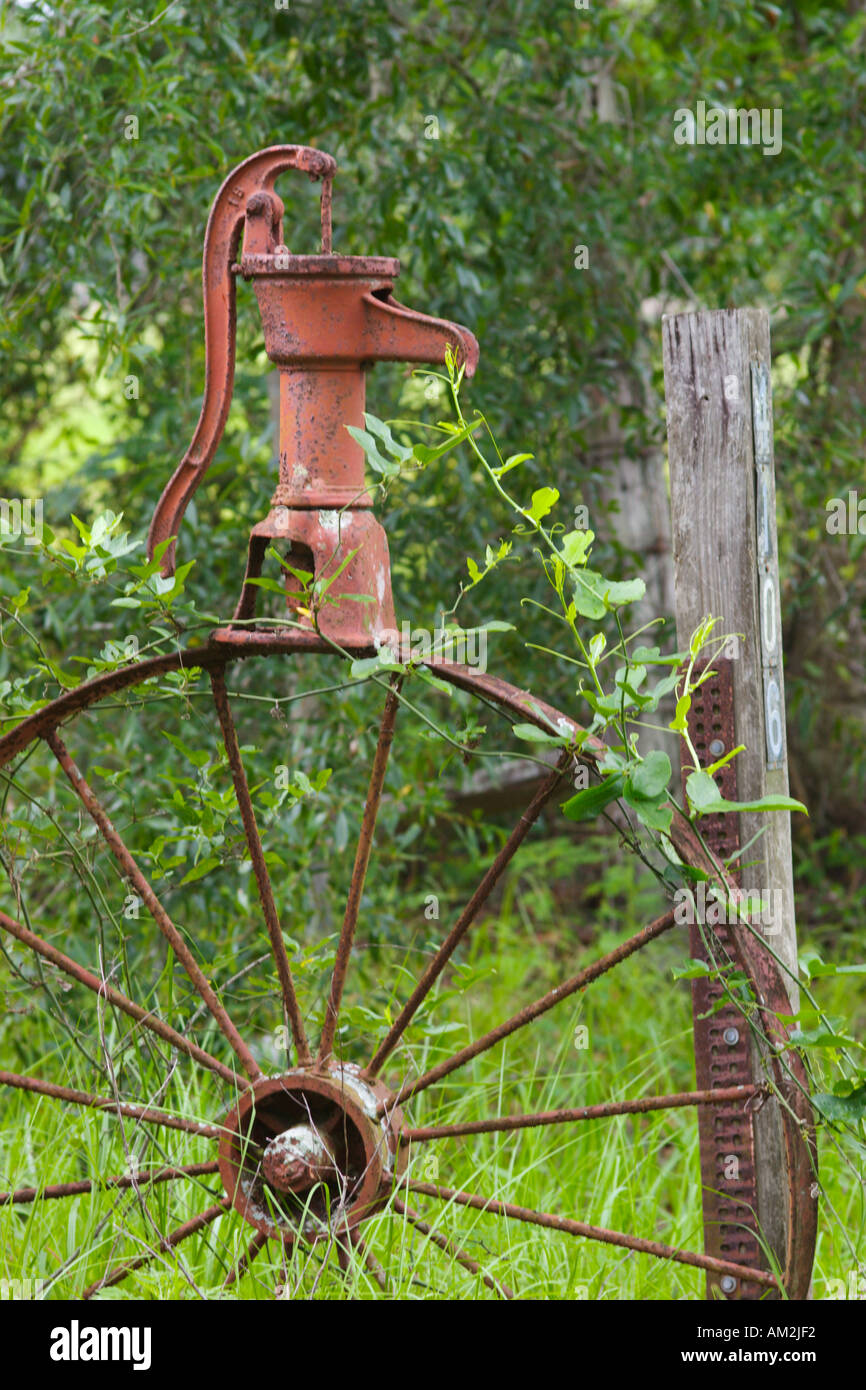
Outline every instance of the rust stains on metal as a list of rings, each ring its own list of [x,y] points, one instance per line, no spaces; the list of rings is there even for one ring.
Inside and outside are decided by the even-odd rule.
[[[18,922],[0,911],[0,926],[32,950],[120,1010],[139,1022],[166,1041],[233,1085],[237,1085],[236,1073],[178,1032],[152,1012],[135,1003],[106,981],[99,978]]]
[[[571,760],[569,755],[563,753],[554,769],[536,793],[515,827],[487,870],[479,885],[433,958],[427,966],[411,995],[378,1048],[367,1069],[368,1075],[376,1075],[399,1042],[408,1025],[475,919],[547,802],[559,785]]]
[[[135,860],[113,825],[105,810],[74,762],[55,728],[45,735],[45,740],[91,817],[98,827],[104,840],[184,967],[191,981],[237,1055],[248,1076],[254,1081],[261,1076],[259,1067],[180,933],[165,911]]]
[[[790,1014],[790,1002],[781,972],[764,945],[748,928],[732,929],[723,921],[710,927],[720,952],[747,974],[758,1005],[768,1046],[764,1060],[775,1091],[784,1098],[778,1107],[787,1174],[783,1286],[789,1299],[808,1299],[817,1232],[818,1157],[808,1075],[802,1054],[790,1045],[790,1030],[779,1019]],[[731,893],[738,886],[734,875],[722,862],[740,846],[736,814],[702,817],[701,829],[709,854],[684,817],[674,815],[671,840],[684,861],[703,869],[720,888]],[[734,747],[733,701],[728,662],[713,660],[716,679],[699,688],[689,716],[690,736],[704,763],[716,760],[708,745],[717,737],[727,748]],[[731,1047],[741,1049],[741,1038],[724,1040],[727,1027],[742,1035],[748,1031],[743,1015],[726,1004],[731,1016],[722,1023],[721,1012],[695,1022],[696,1067],[699,1084],[724,1085],[735,1079],[752,1080],[752,1057],[739,1052],[734,1069],[714,1065]],[[711,1188],[719,1188],[716,1138],[704,1127],[701,1145],[705,1221],[715,1221],[718,1202]],[[747,1168],[754,1151],[753,1113],[748,1115],[748,1131],[733,1116],[724,1142],[742,1145]],[[706,1241],[711,1250],[719,1243],[721,1221],[731,1223],[737,1220],[731,1204],[718,1215],[719,1227],[707,1226]],[[731,763],[719,771],[724,798],[737,799],[736,775]],[[758,1276],[725,1291],[728,1297],[754,1299]],[[764,1254],[751,1242],[755,1216],[749,1211],[745,1235],[750,1241],[748,1254],[760,1268]],[[703,939],[694,942],[694,926],[691,949],[700,958],[707,958]],[[754,1181],[745,1195],[753,1210],[758,1196]],[[695,993],[695,1014],[703,1010],[704,995]],[[699,1125],[709,1126],[709,1119],[699,1113]],[[735,1241],[745,1233],[735,1228]],[[726,1150],[739,1156],[738,1147]],[[709,1025],[717,1029],[710,1038]]]
[[[404,1121],[400,1109],[393,1109],[385,1121],[377,1116],[377,1106],[389,1095],[384,1085],[367,1082],[356,1067],[334,1063],[322,1070],[299,1069],[254,1085],[226,1117],[219,1152],[220,1172],[228,1200],[259,1233],[289,1245],[300,1239],[311,1243],[351,1233],[361,1221],[386,1205],[395,1178],[406,1170],[406,1145],[400,1152],[399,1133]]]
[[[303,146],[277,146],[259,151],[237,166],[223,183],[214,202],[205,234],[203,272],[206,366],[205,393],[200,418],[190,446],[168,484],[156,508],[148,540],[149,553],[176,534],[187,505],[213,459],[227,419],[234,379],[236,308],[235,280],[232,269],[245,222],[249,199],[259,211],[263,206],[260,195],[271,195],[275,177],[290,167],[307,172],[312,179],[332,179],[337,166],[331,155]],[[165,572],[173,570],[173,543],[164,556]],[[270,207],[281,210],[282,204],[275,197]]]
[[[223,1287],[227,1288],[238,1282],[245,1274],[260,1252],[267,1244],[267,1238],[256,1230],[252,1236],[246,1250],[238,1260],[236,1264],[229,1272],[224,1280]]]
[[[500,1200],[409,1179],[405,1184],[410,1191],[473,1208],[482,1211],[613,1245],[740,1279],[746,1276],[766,1288],[778,1289],[778,1282],[774,1276],[763,1271],[754,1271],[738,1263],[679,1249],[657,1242],[595,1226],[553,1214],[542,1213]]]
[[[160,1251],[167,1253],[183,1241],[201,1230],[225,1213],[229,1205],[228,1201],[224,1198],[214,1205],[181,1225],[167,1236],[157,1241],[157,1249],[124,1262],[108,1274],[88,1287],[81,1296],[82,1300],[88,1300],[99,1290],[117,1285],[129,1274],[144,1266],[154,1259]]]
[[[392,677],[383,712],[376,752],[371,773],[344,917],[337,949],[319,1048],[318,1063],[326,1063],[331,1053],[363,891],[394,733],[402,676]]]
[[[61,1085],[5,1071],[0,1071],[0,1085],[7,1085],[89,1108],[102,1109],[124,1117],[169,1128],[177,1129],[211,1138],[221,1138],[222,1130],[218,1127],[190,1120],[143,1104],[116,1101],[109,1097],[101,1097]]]
[[[262,1177],[274,1191],[302,1193],[315,1183],[337,1180],[339,1175],[335,1160],[327,1146],[323,1134],[313,1125],[296,1125],[267,1140],[262,1165]]]
[[[421,1218],[419,1214],[396,1198],[393,1203],[394,1209],[415,1227],[431,1242],[470,1272],[480,1276],[484,1284],[508,1300],[513,1299],[514,1294],[510,1287],[483,1271],[479,1263],[458,1246],[448,1237],[431,1226]]]
[[[136,1173],[105,1178],[99,1181],[81,1180],[51,1185],[41,1188],[23,1188],[10,1193],[0,1193],[0,1205],[13,1204],[29,1204],[37,1200],[49,1199],[86,1194],[103,1188],[118,1189],[164,1183],[170,1181],[208,1175],[218,1172],[218,1162],[212,1161],[178,1167],[168,1167],[152,1171],[143,1170]]]
[[[484,1120],[406,1129],[402,1135],[402,1139],[415,1142],[462,1136],[479,1133],[505,1132],[527,1128],[561,1124],[579,1121],[702,1105],[724,1105],[733,1104],[745,1107],[745,1103],[753,1097],[768,1095],[767,1088],[759,1085],[744,1085],[715,1090],[709,1090],[642,1097],[627,1101],[603,1103],[589,1106],[499,1117]]]
[[[758,1269],[766,1267],[757,1232],[758,1199],[753,1116],[737,1104],[698,1109],[705,1244],[708,1253]],[[755,1081],[750,1032],[745,1016],[727,999],[723,982],[710,976],[692,981],[696,1077],[699,1088],[725,1089]],[[735,732],[732,671],[729,660],[717,659],[711,665],[715,673],[694,690],[687,718],[690,738],[705,767],[714,762],[721,752],[735,748]],[[730,862],[739,848],[738,817],[729,813],[701,817],[701,834],[719,862]],[[723,962],[732,949],[732,931],[723,923],[706,928],[696,921],[689,924],[690,955],[711,965],[705,937],[711,935]],[[752,1301],[763,1296],[760,1284],[730,1280],[721,1290],[733,1301]],[[725,800],[737,799],[737,764],[731,760],[714,775]],[[708,1296],[712,1298],[717,1279],[708,1278]],[[738,881],[738,869],[731,869],[732,880]],[[683,786],[690,768],[683,768]],[[695,676],[707,668],[705,662]]]
[[[416,1080],[405,1082],[395,1097],[398,1104],[421,1092],[528,1024],[608,971],[653,940],[673,927],[675,919],[671,909],[633,935],[602,957],[515,1014],[449,1058],[431,1068]]]
[[[257,886],[279,978],[284,1007],[289,1020],[299,1065],[304,1065],[312,1060],[274,898],[234,724],[229,706],[223,668],[211,675],[213,695]]]
[[[370,646],[378,632],[395,626],[387,543],[383,529],[371,516],[363,450],[345,428],[364,426],[365,370],[377,360],[442,364],[449,349],[471,377],[478,360],[478,343],[467,328],[408,309],[392,298],[400,263],[393,258],[335,255],[332,248],[331,197],[336,164],[331,156],[303,146],[274,146],[247,159],[229,175],[214,201],[205,238],[204,279],[206,374],[204,403],[193,441],[159,501],[149,533],[149,555],[176,534],[186,507],[213,458],[226,422],[233,384],[236,322],[235,275],[252,281],[260,310],[267,354],[280,370],[279,477],[268,515],[252,531],[244,589],[231,625],[215,634],[213,640],[228,646],[256,646],[273,640],[273,631],[255,629],[257,585],[268,549],[278,547],[287,560],[303,555],[320,590],[327,584],[327,605],[313,613],[288,584],[284,641],[289,649],[302,648],[313,637],[354,653]],[[321,255],[293,255],[283,242],[283,203],[272,189],[278,174],[296,168],[321,181]],[[174,571],[174,541],[161,557],[164,573]],[[241,261],[234,262],[243,236]],[[359,593],[372,601],[358,604]]]

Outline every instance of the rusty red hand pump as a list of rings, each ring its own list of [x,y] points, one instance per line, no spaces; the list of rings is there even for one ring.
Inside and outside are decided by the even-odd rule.
[[[222,185],[212,206],[205,238],[203,264],[206,364],[205,396],[193,440],[159,500],[149,532],[148,553],[177,534],[186,507],[212,461],[226,422],[233,388],[236,316],[235,275],[253,282],[263,322],[266,351],[280,371],[279,478],[268,515],[251,533],[246,579],[232,625],[214,634],[215,641],[289,647],[337,644],[349,650],[369,649],[377,632],[395,627],[387,539],[373,515],[364,475],[364,454],[345,426],[363,426],[366,366],[382,360],[442,364],[449,346],[471,377],[478,359],[478,344],[468,329],[409,310],[395,301],[391,290],[401,267],[395,258],[335,255],[331,243],[331,190],[337,163],[329,154],[307,147],[286,145],[261,150],[236,167]],[[293,623],[282,631],[257,631],[254,622],[257,587],[246,582],[260,575],[267,547],[280,545],[322,580],[336,575],[315,621],[300,614],[287,576],[287,597]],[[291,167],[323,182],[321,201],[322,241],[320,255],[293,255],[282,241],[283,203],[272,187],[278,175]],[[165,574],[174,572],[174,539],[161,561]],[[346,594],[369,594],[373,602],[340,601]],[[234,262],[243,236],[241,260]]]

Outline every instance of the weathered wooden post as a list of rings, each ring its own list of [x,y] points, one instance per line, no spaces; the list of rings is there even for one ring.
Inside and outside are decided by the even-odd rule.
[[[663,319],[663,350],[667,407],[678,647],[686,651],[693,632],[707,615],[720,617],[719,631],[737,635],[712,663],[719,678],[707,684],[690,715],[690,734],[705,766],[741,743],[747,748],[718,775],[726,800],[752,801],[767,794],[788,794],[771,409],[769,320],[765,310],[745,309],[680,314]],[[744,1263],[761,1262],[754,1221],[783,1265],[785,1253],[780,1121],[777,1101],[771,1100],[750,1118],[738,1107],[704,1107],[699,1116],[706,1159],[702,1171],[707,1249],[737,1253]],[[701,818],[701,831],[720,858],[744,850],[731,867],[741,889],[761,895],[765,940],[791,973],[783,972],[793,1012],[798,1008],[797,962],[789,813],[750,813]],[[698,980],[694,988],[698,1085],[708,1087],[760,1080],[761,1067],[737,1012],[729,1006],[702,1019],[722,994],[716,983]],[[757,1289],[714,1279],[728,1298],[758,1297]],[[702,954],[700,933],[692,926],[692,954]],[[733,921],[727,934],[749,930]]]

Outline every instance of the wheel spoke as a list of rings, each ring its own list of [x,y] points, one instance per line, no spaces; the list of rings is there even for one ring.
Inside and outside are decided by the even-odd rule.
[[[110,1177],[100,1181],[84,1180],[52,1185],[44,1188],[26,1188],[8,1193],[0,1193],[0,1205],[32,1203],[39,1200],[81,1195],[105,1188],[122,1189],[139,1185],[156,1184],[187,1177],[201,1176],[218,1172],[220,1166],[214,1161],[141,1173]]]
[[[179,670],[209,669],[215,662],[224,663],[225,656],[213,647],[205,645],[180,649],[104,672],[63,693],[45,707],[19,721],[8,733],[0,735],[0,767],[4,766],[18,753],[24,751],[33,740],[42,737],[72,716],[83,710],[88,712],[98,701],[138,684],[143,684],[161,675]],[[17,714],[0,719],[0,726],[18,718]]]
[[[214,702],[218,716],[260,899],[275,960],[283,999],[297,1053],[298,1065],[305,1065],[312,1060],[295,989],[254,811],[234,724],[229,706],[223,669],[211,673]]]
[[[486,872],[480,884],[431,962],[427,966],[412,994],[377,1050],[367,1070],[369,1075],[375,1076],[398,1043],[406,1028],[485,902],[563,776],[566,767],[571,761],[571,754],[563,754],[554,770],[538,790],[504,845]]]
[[[107,845],[146,906],[187,972],[193,984],[235,1052],[248,1076],[254,1081],[260,1079],[261,1072],[253,1057],[177,929],[163,908],[130,852],[116,830],[103,807],[76,766],[55,729],[45,733],[45,739],[76,792],[99,829]]]
[[[416,1181],[410,1179],[406,1184],[411,1191],[505,1217],[561,1231],[574,1236],[594,1240],[646,1254],[760,1284],[776,1289],[779,1283],[774,1275],[738,1264],[622,1233],[616,1232],[552,1214],[539,1212],[496,1199],[489,1199],[475,1194]]]
[[[366,1245],[363,1239],[359,1236],[356,1243],[358,1251],[363,1258],[365,1266],[383,1292],[388,1292],[389,1288],[387,1276],[383,1267]]]
[[[343,923],[339,940],[319,1048],[318,1060],[323,1063],[331,1055],[339,1012],[372,845],[375,827],[393,736],[402,677],[398,676],[392,680],[384,708],[377,747],[362,819],[361,829]]]
[[[604,956],[514,1015],[451,1057],[433,1067],[414,1082],[405,1082],[397,1094],[395,1103],[399,1104],[433,1084],[531,1022],[602,975],[674,925],[674,909],[667,912]],[[384,1104],[379,1108],[382,1114],[389,1106]]]
[[[88,1300],[101,1289],[114,1286],[122,1281],[126,1276],[150,1262],[161,1252],[167,1252],[212,1222],[225,1212],[230,1205],[228,1197],[188,1221],[160,1240],[158,1249],[149,1251],[145,1254],[124,1262],[102,1278],[89,1286],[82,1294],[82,1300]]]
[[[117,1115],[205,1136],[211,1138],[220,1138],[223,1132],[220,1128],[136,1103],[121,1102],[109,1097],[100,1097],[57,1084],[0,1070],[0,1084],[14,1087],[86,1107],[105,1110]]]
[[[402,1138],[411,1142],[426,1141],[474,1134],[511,1131],[527,1128],[570,1123],[578,1121],[710,1104],[725,1104],[742,1100],[767,1091],[766,1086],[755,1084],[708,1090],[647,1097],[583,1107],[490,1118],[486,1120],[461,1122],[447,1125],[412,1128],[402,1131]]]
[[[268,1242],[268,1237],[260,1232],[256,1231],[249,1243],[246,1250],[239,1258],[232,1270],[230,1270],[224,1281],[223,1287],[227,1288],[238,1282],[246,1273],[258,1254]]]
[[[351,1256],[350,1249],[343,1242],[347,1239],[351,1248],[361,1257],[365,1266],[383,1292],[388,1292],[388,1282],[385,1270],[369,1249],[358,1228],[353,1228],[347,1237],[338,1238],[336,1243],[338,1262],[343,1273],[347,1273],[351,1264]]]
[[[87,684],[87,689],[68,693],[0,738],[0,765],[31,743],[36,749],[40,738],[46,742],[112,858],[108,861],[101,852],[100,863],[115,863],[149,910],[172,952],[185,970],[196,993],[192,1019],[168,1024],[160,1015],[172,1016],[165,1007],[163,990],[134,988],[119,977],[113,961],[87,948],[78,954],[91,965],[89,969],[51,944],[64,938],[48,926],[46,917],[31,923],[26,912],[13,908],[15,919],[0,911],[0,943],[4,932],[35,954],[33,959],[41,979],[43,960],[116,1010],[115,1020],[128,1044],[156,1048],[156,1056],[165,1058],[168,1048],[194,1061],[240,1092],[263,1079],[262,1070],[229,1016],[233,1008],[228,972],[221,972],[218,981],[213,980],[192,933],[183,926],[184,910],[178,907],[179,921],[176,925],[157,897],[157,891],[173,912],[175,900],[156,883],[147,882],[149,857],[139,851],[140,838],[134,828],[127,832],[122,814],[116,828],[108,814],[113,799],[100,789],[105,785],[94,775],[93,789],[79,770],[61,738],[64,718],[90,709],[100,699],[158,673],[153,663],[138,663],[133,673],[123,671]],[[459,1085],[461,1070],[482,1057],[480,1076],[493,1059],[482,1060],[486,1052],[539,1019],[564,999],[572,998],[572,1012],[583,989],[674,926],[672,910],[602,956],[588,955],[588,965],[478,1037],[470,1031],[467,1045],[448,1057],[450,1047],[444,1043],[423,1066],[429,1068],[416,1078],[418,1067],[399,1058],[399,1048],[413,1035],[418,1016],[425,1012],[472,931],[506,876],[508,867],[567,773],[574,754],[557,749],[561,756],[555,768],[545,766],[536,793],[468,899],[460,900],[440,942],[434,941],[416,976],[396,997],[397,1016],[370,1045],[371,1060],[363,1075],[373,1080],[394,1067],[397,1084],[375,1112],[380,1116],[438,1084],[441,1095]],[[398,704],[402,701],[400,674],[392,678],[381,716],[376,747],[360,823],[358,840],[319,1040],[309,1040],[297,993],[291,958],[281,926],[279,903],[284,921],[290,908],[283,904],[266,862],[267,826],[257,824],[251,767],[241,754],[242,723],[233,696],[230,702],[226,681],[233,654],[202,647],[194,664],[206,668],[210,680],[194,693],[215,708],[244,835],[243,841],[254,871],[269,944],[268,954],[254,953],[278,976],[285,1021],[289,1024],[299,1066],[309,1067],[315,1054],[317,1069],[324,1073],[335,1051],[339,1053],[341,1012],[357,937],[362,932],[361,913],[368,873],[372,871],[373,843],[386,782]],[[142,1215],[151,1227],[114,1216],[99,1216],[97,1230],[102,1232],[106,1220],[115,1222],[126,1246],[106,1244],[97,1267],[102,1276],[83,1293],[86,1299],[121,1282],[129,1274],[143,1267],[176,1269],[187,1277],[188,1254],[169,1252],[198,1231],[200,1245],[212,1250],[224,1237],[208,1228],[232,1207],[213,1175],[220,1173],[217,1162],[177,1165],[155,1129],[138,1131],[143,1140],[158,1147],[151,1155],[137,1154],[149,1164],[143,1172],[136,1172],[136,1160],[131,1160],[128,1173],[118,1164],[113,1177],[94,1174],[92,1179],[64,1182],[61,1164],[31,1180],[46,1184],[0,1192],[0,1208],[34,1209],[37,1202],[104,1192],[109,1195],[99,1208],[128,1208],[131,1192],[141,1186]],[[393,1174],[391,1195],[395,1216],[420,1233],[418,1239],[410,1237],[412,1246],[429,1241],[434,1264],[447,1257],[502,1298],[514,1298],[513,1291],[487,1271],[508,1268],[498,1253],[499,1243],[489,1252],[474,1239],[461,1237],[456,1222],[458,1209],[473,1209],[478,1215],[464,1220],[477,1226],[476,1235],[493,1223],[479,1220],[484,1213],[503,1221],[526,1223],[525,1236],[534,1227],[623,1249],[624,1255],[644,1254],[715,1275],[727,1275],[772,1294],[795,1286],[788,1273],[773,1274],[758,1252],[734,1247],[729,1250],[711,1246],[713,1254],[703,1254],[578,1221],[570,1216],[535,1210],[473,1192],[450,1188]],[[444,1124],[424,1124],[399,1130],[399,1143],[419,1144],[485,1134],[504,1135],[598,1119],[694,1109],[703,1117],[721,1114],[719,1107],[727,1106],[735,1115],[779,1088],[763,1084],[733,1086],[723,1078],[724,1086],[710,1090],[695,1090],[525,1113],[518,1098],[499,1106],[474,1108],[474,1117],[484,1108],[516,1111]],[[23,1075],[0,1071],[0,1084],[96,1111],[102,1110],[129,1123],[123,1126],[130,1134],[138,1122],[219,1140],[227,1132],[219,1117],[202,1107],[202,1119],[187,1119],[155,1105],[178,1105],[171,1093],[145,1091],[155,1102],[154,1106],[121,1101],[115,1087],[113,1096],[92,1094]],[[149,1213],[148,1188],[185,1179],[199,1184],[204,1202],[215,1203],[171,1231],[169,1218],[157,1225]],[[544,723],[553,713],[503,684],[456,670],[443,672],[452,683],[507,715],[522,711],[536,723]],[[335,1243],[342,1270],[360,1274],[361,1261],[371,1276],[370,1286],[363,1277],[360,1286],[371,1287],[373,1278],[385,1294],[393,1287],[356,1226],[342,1230]],[[247,1228],[219,1273],[226,1289],[240,1282],[262,1250],[270,1243],[260,1232]],[[785,1157],[789,1205],[796,1206],[799,1145],[805,1149],[806,1141],[795,1124],[793,1142],[787,1129]],[[272,1115],[262,1114],[261,1144],[269,1132],[282,1133],[282,1111],[275,1107]],[[159,659],[159,672],[190,667],[189,653]],[[214,1024],[208,1024],[206,1037],[200,1027],[208,1011],[233,1051],[226,1052],[224,1042],[214,1042]],[[496,1227],[504,1250],[515,1228]],[[604,747],[589,740],[580,747],[595,757]],[[259,1164],[265,1152],[251,1137],[249,1147]],[[197,1036],[224,1059],[220,1060],[192,1041]],[[168,1186],[162,1196],[185,1200],[185,1195]],[[549,1097],[548,1104],[576,1100],[575,1096]],[[396,1116],[386,1128],[388,1136],[397,1137]],[[181,1206],[176,1221],[201,1203]],[[450,1216],[442,1223],[449,1206],[455,1215],[452,1237]],[[572,1203],[550,1203],[568,1213]],[[808,1112],[799,1119],[799,1128],[808,1127]],[[129,998],[109,980],[130,989]],[[109,1073],[112,1061],[102,1037]],[[318,1246],[314,1259],[322,1261],[322,1247]],[[147,697],[147,691],[134,691],[136,698]],[[428,1204],[434,1200],[445,1205],[435,1209]],[[701,1076],[694,1086],[709,1086]],[[104,1087],[103,1080],[82,1083]],[[455,1107],[451,1116],[460,1115],[462,1108]],[[751,974],[762,979],[752,963]],[[119,697],[117,708],[128,708]],[[162,698],[177,698],[167,690]],[[473,1116],[473,1110],[463,1109],[462,1114]],[[96,1064],[92,1076],[102,1075]],[[763,1078],[742,1078],[757,1083]],[[386,1088],[376,1085],[381,1097]],[[214,1146],[202,1151],[215,1154]],[[237,1229],[233,1216],[229,1228]],[[188,1000],[190,986],[183,989]]]
[[[124,994],[77,963],[21,924],[0,911],[0,926],[35,952],[131,1017],[186,1054],[233,1085],[237,1085],[237,1077],[231,1069],[179,1033],[155,1015],[129,999]]]
[[[402,1215],[428,1239],[473,1274],[480,1276],[485,1285],[508,1300],[513,1299],[514,1293],[508,1286],[482,1271],[480,1264],[442,1233],[437,1231],[422,1219],[419,1214],[398,1200],[394,1200],[393,1205],[395,1210]]]

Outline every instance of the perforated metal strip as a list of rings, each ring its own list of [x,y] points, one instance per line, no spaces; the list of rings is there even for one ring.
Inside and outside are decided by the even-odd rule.
[[[706,1253],[751,1267],[767,1268],[756,1235],[757,1194],[753,1118],[741,1103],[700,1106],[698,1112]],[[705,1090],[752,1083],[754,1079],[748,1027],[741,1012],[729,1003],[720,1004],[725,992],[716,980],[701,978],[692,981],[697,1087]],[[716,673],[694,693],[687,721],[690,738],[704,768],[735,746],[732,662],[720,658],[710,663]],[[704,929],[696,922],[689,925],[691,958],[709,961],[705,936],[718,960],[737,959],[733,934],[738,928],[725,924],[726,909],[721,905],[722,920],[713,923],[714,903],[696,894],[696,904]],[[699,830],[718,860],[726,860],[739,849],[739,817],[735,812],[701,817]],[[718,1274],[709,1274],[707,1297],[755,1301],[764,1292],[759,1285],[722,1279]],[[713,775],[724,797],[731,801],[738,797],[735,759]],[[730,866],[730,876],[739,885],[739,864]],[[682,783],[692,768],[684,765]]]

